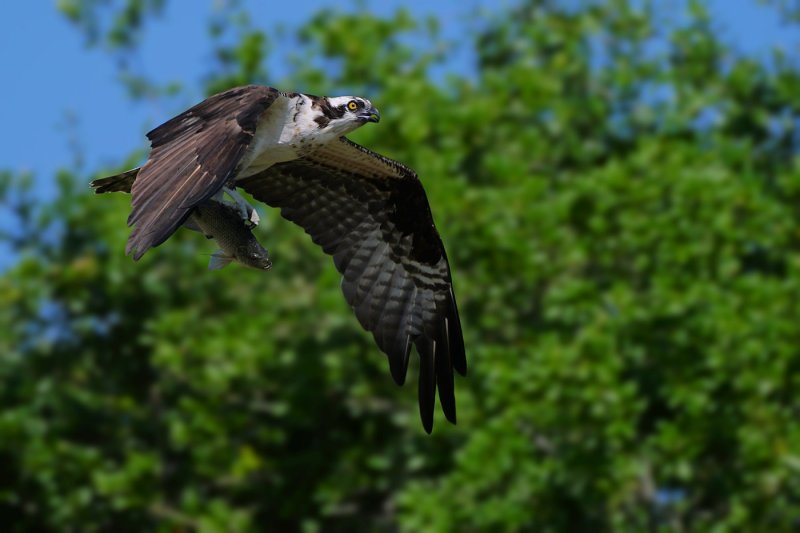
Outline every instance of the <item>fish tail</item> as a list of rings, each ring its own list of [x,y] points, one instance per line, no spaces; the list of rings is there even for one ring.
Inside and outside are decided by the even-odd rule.
[[[217,270],[221,269],[225,267],[232,262],[233,258],[226,255],[223,250],[218,250],[212,254],[210,261],[208,266],[209,270]]]

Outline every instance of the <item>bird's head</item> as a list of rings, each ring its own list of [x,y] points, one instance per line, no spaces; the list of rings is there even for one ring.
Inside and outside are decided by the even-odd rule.
[[[315,105],[319,112],[318,116],[314,119],[320,128],[340,136],[348,133],[369,122],[379,122],[380,114],[370,101],[364,98],[352,96],[338,96],[318,99]]]

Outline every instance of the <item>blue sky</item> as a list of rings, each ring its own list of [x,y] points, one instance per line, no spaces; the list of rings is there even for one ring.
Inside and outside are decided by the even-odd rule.
[[[50,178],[59,167],[70,166],[74,159],[69,139],[72,135],[84,150],[86,172],[117,164],[134,149],[146,146],[144,133],[180,110],[160,108],[158,102],[131,102],[117,79],[118,74],[111,56],[103,51],[87,47],[81,34],[56,10],[54,2],[20,1],[7,5],[0,35],[0,64],[5,80],[0,86],[1,100],[12,104],[0,107],[3,124],[15,124],[12,135],[5,135],[0,147],[0,168],[16,171],[33,171],[47,190]],[[186,0],[168,1],[164,15],[148,22],[136,70],[159,81],[180,80],[187,87],[197,91],[201,76],[209,70],[205,66],[211,58],[211,49],[207,37],[207,20],[220,0],[200,0],[191,2],[193,10],[186,10]],[[311,1],[294,2],[291,8],[274,13],[268,8],[273,2],[249,0],[244,3],[251,7],[252,19],[265,28],[274,28],[277,24],[298,25],[322,7],[343,5],[339,2]],[[429,2],[381,1],[367,3],[372,11],[388,14],[403,5],[422,13],[432,13],[443,21],[444,31],[454,28],[458,15],[482,3],[476,0],[435,2],[433,7],[421,7]],[[279,62],[276,66],[280,77],[287,67]]]
[[[86,175],[98,169],[116,165],[135,149],[145,146],[144,133],[179,110],[161,108],[154,102],[131,103],[116,78],[117,73],[111,57],[99,50],[87,48],[80,33],[55,9],[55,3],[40,1],[14,1],[5,6],[0,37],[0,62],[2,73],[0,117],[6,132],[0,145],[0,168],[16,171],[33,171],[45,197],[53,192],[52,177],[58,168],[71,166],[70,135],[82,146]],[[142,72],[158,80],[179,79],[195,90],[211,53],[206,37],[206,20],[219,0],[171,0],[164,15],[148,25],[138,67]],[[715,20],[727,38],[745,51],[766,55],[771,46],[780,46],[797,56],[800,51],[800,31],[780,25],[776,12],[758,5],[756,0],[709,0]],[[389,0],[371,0],[366,5],[379,13],[389,13],[401,5],[418,14],[433,14],[440,20],[445,36],[456,37],[460,16],[479,6],[489,9],[497,4],[496,0],[441,0],[437,2]],[[291,9],[273,10],[274,2],[251,0],[244,2],[250,6],[257,25],[272,29],[278,23],[292,25],[300,23],[321,7],[343,5],[351,9],[353,4],[318,0],[293,2]],[[667,7],[678,0],[662,0]]]

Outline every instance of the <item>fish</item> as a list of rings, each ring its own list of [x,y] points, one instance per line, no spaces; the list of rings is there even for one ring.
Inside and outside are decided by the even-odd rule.
[[[221,249],[212,254],[208,267],[211,270],[218,270],[233,262],[237,262],[247,267],[259,270],[269,270],[273,266],[268,251],[261,245],[252,232],[252,228],[257,223],[258,219],[253,210],[248,221],[243,220],[241,207],[237,204],[215,199],[210,199],[195,207],[191,215],[183,225],[189,229],[201,232],[208,238],[215,240]]]

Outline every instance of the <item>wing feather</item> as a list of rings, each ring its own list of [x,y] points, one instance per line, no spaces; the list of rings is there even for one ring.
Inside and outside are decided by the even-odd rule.
[[[137,260],[150,248],[161,244],[185,221],[194,207],[218,193],[225,184],[235,178],[240,163],[254,135],[258,120],[280,93],[273,88],[253,85],[233,89],[214,95],[148,133],[152,148],[148,161],[138,172],[132,184],[132,210],[127,223],[134,227],[125,250]]]
[[[420,358],[419,399],[423,427],[430,433],[433,422],[433,410],[437,387],[444,415],[455,424],[456,418],[453,371],[466,374],[466,357],[449,266],[443,245],[434,225],[426,195],[415,173],[401,164],[342,138],[298,160],[278,164],[253,176],[238,180],[237,184],[259,200],[281,209],[282,216],[303,227],[317,245],[333,257],[336,268],[343,275],[342,292],[362,326],[372,334],[380,349],[387,354],[392,377],[399,385],[405,381],[411,345],[415,345]]]
[[[430,434],[433,424],[433,413],[435,400],[436,386],[436,341],[427,338],[416,344],[420,359],[420,367],[418,391],[420,414],[424,429]]]

